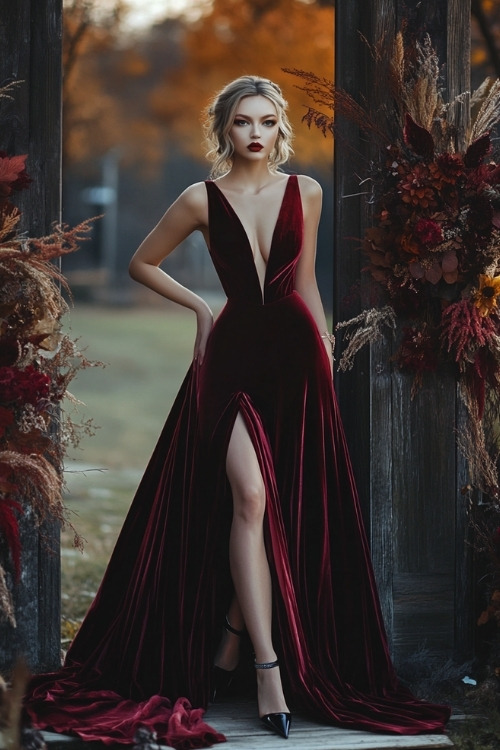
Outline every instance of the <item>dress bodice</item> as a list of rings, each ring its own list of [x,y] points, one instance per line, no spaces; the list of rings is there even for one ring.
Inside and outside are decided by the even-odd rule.
[[[225,195],[214,181],[206,181],[209,210],[209,249],[216,270],[228,299],[244,303],[261,305],[276,301],[292,293],[294,288],[295,270],[302,246],[303,234],[303,221],[302,206],[297,176],[291,175],[288,179],[272,239],[264,281],[263,290],[261,286],[248,236],[238,215]]]

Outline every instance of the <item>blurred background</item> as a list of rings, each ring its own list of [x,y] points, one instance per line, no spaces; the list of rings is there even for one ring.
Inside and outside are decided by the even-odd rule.
[[[69,639],[95,593],[123,518],[191,359],[194,336],[194,316],[132,283],[126,271],[132,253],[183,188],[208,176],[202,128],[204,110],[214,93],[235,76],[250,73],[269,77],[281,85],[290,105],[290,116],[295,129],[295,158],[285,169],[314,176],[324,187],[324,208],[318,243],[317,277],[326,309],[331,318],[333,224],[333,139],[301,122],[310,102],[298,87],[300,80],[282,69],[295,67],[331,81],[334,76],[334,0],[64,0],[63,161],[63,220],[70,225],[99,214],[90,239],[74,254],[64,258],[63,269],[73,291],[74,305],[64,323],[91,359],[106,365],[82,370],[72,385],[76,402],[66,406],[73,419],[87,424],[90,435],[70,454],[66,470],[66,501],[73,523],[87,541],[83,555],[72,547],[72,533],[63,533],[63,636]],[[500,0],[472,0],[472,88],[478,87],[486,75],[500,76]],[[201,235],[194,234],[163,264],[166,271],[206,298],[217,313],[224,300]]]

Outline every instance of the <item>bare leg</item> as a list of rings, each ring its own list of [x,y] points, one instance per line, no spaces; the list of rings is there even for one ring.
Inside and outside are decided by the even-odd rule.
[[[238,414],[229,443],[226,466],[233,497],[233,519],[230,537],[230,566],[238,603],[253,646],[257,662],[270,662],[276,659],[271,634],[272,606],[272,593],[270,572],[264,544],[263,523],[266,503],[265,488],[255,451],[242,416]],[[258,699],[260,716],[270,713],[288,711],[283,693],[279,669],[257,670]]]

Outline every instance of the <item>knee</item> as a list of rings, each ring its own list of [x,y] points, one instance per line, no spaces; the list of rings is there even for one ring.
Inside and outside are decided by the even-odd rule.
[[[263,485],[247,485],[243,488],[241,488],[234,498],[234,513],[240,520],[250,524],[261,523],[264,516],[266,501],[265,491]]]

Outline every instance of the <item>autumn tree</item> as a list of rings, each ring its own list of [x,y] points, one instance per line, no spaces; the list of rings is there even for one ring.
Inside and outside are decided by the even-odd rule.
[[[85,168],[112,147],[121,146],[124,159],[146,168],[160,164],[168,150],[181,148],[191,156],[203,159],[200,113],[213,93],[230,78],[246,72],[255,72],[278,81],[284,88],[291,105],[291,115],[297,130],[297,149],[302,163],[314,162],[329,165],[332,157],[331,139],[324,141],[299,123],[306,110],[304,94],[295,88],[295,79],[282,71],[283,67],[300,67],[331,79],[333,75],[333,1],[277,0],[218,0],[200,4],[200,17],[194,21],[187,17],[168,18],[137,34],[123,28],[127,10],[126,0],[111,0],[105,7],[97,0],[66,0],[64,8],[64,158],[66,166],[78,164]]]
[[[122,146],[125,159],[153,163],[163,156],[163,132],[148,113],[147,91],[157,83],[158,77],[153,77],[149,60],[137,51],[135,41],[121,33],[128,6],[120,0],[114,0],[104,13],[98,0],[67,0],[64,4],[63,64],[64,72],[63,95],[63,153],[66,166],[73,164],[85,165],[115,146]]]
[[[500,76],[500,3],[496,0],[472,0],[471,4],[472,20],[472,37],[471,60],[472,72],[477,71],[479,82],[486,75]]]
[[[296,150],[301,162],[330,167],[332,160],[332,139],[324,139],[299,124],[306,111],[306,97],[296,86],[295,78],[284,72],[282,68],[300,68],[331,80],[333,76],[333,43],[334,9],[331,3],[316,3],[303,0],[213,0],[207,13],[185,28],[182,44],[183,56],[174,70],[167,70],[163,82],[152,92],[151,101],[152,110],[160,122],[166,123],[187,152],[198,157],[202,155],[200,124],[200,113],[216,90],[233,78],[245,74],[255,74],[270,78],[282,86],[290,105],[290,115],[296,131]]]

